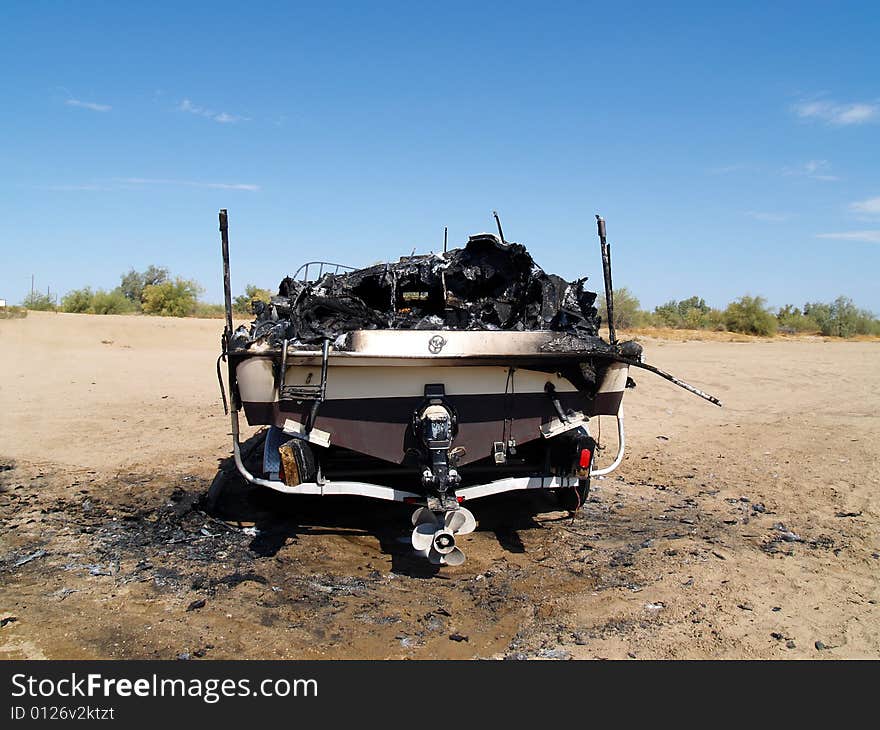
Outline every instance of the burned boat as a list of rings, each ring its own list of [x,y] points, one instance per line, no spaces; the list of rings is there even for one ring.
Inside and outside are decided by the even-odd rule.
[[[632,366],[649,369],[717,404],[715,399],[641,361],[641,347],[635,342],[618,343],[611,325],[608,342],[600,337],[596,293],[586,290],[586,279],[569,282],[540,269],[522,245],[505,241],[499,221],[497,234],[472,235],[464,247],[359,269],[312,261],[284,279],[269,303],[254,301],[254,322],[233,330],[229,265],[228,216],[220,211],[226,316],[221,358],[227,360],[234,461],[248,483],[292,494],[357,495],[414,504],[412,544],[436,564],[458,565],[465,560],[455,538],[476,528],[475,519],[465,505],[471,500],[511,490],[553,489],[567,508],[575,511],[588,497],[591,477],[612,472],[622,461],[625,445],[622,401]],[[609,464],[599,465],[589,422],[602,414],[617,419],[618,451]],[[251,426],[267,426],[261,457],[246,465],[239,437],[239,411]],[[607,307],[613,313],[609,248],[602,219],[597,217],[602,248]]]

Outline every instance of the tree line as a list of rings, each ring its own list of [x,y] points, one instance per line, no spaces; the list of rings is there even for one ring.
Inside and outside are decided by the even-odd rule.
[[[731,302],[723,309],[711,308],[702,297],[695,296],[679,301],[671,300],[648,311],[641,308],[639,300],[625,287],[614,292],[614,313],[615,327],[621,329],[655,328],[698,329],[733,332],[771,337],[779,332],[789,334],[810,333],[841,337],[864,335],[880,336],[880,320],[872,312],[857,307],[851,299],[841,295],[831,302],[809,302],[800,307],[791,303],[777,309],[769,308],[765,297],[745,295]],[[607,321],[604,300],[598,308],[603,321]]]
[[[777,333],[811,333],[841,337],[868,335],[880,336],[880,320],[872,312],[857,307],[849,297],[841,296],[830,302],[809,302],[800,307],[790,303],[775,310],[768,307],[764,297],[745,295],[731,302],[723,309],[711,308],[702,297],[695,296],[679,301],[671,300],[649,311],[642,309],[638,298],[626,288],[615,290],[614,315],[617,329],[664,328],[727,331],[771,337]],[[142,271],[132,269],[120,276],[120,285],[111,290],[84,288],[68,291],[58,304],[49,294],[31,293],[22,303],[22,308],[34,310],[57,310],[74,313],[113,314],[141,313],[151,315],[184,317],[189,316],[222,317],[224,306],[200,301],[203,289],[196,281],[171,275],[167,268],[153,265]],[[233,298],[233,312],[243,316],[250,315],[254,300],[269,302],[271,291],[249,284],[243,293]],[[599,308],[601,319],[607,321],[603,300]]]
[[[39,311],[61,311],[71,313],[106,314],[124,314],[141,313],[149,315],[183,317],[192,316],[215,317],[223,316],[224,305],[208,303],[199,299],[204,290],[196,281],[177,276],[172,277],[168,268],[151,265],[142,272],[132,269],[120,276],[120,285],[109,290],[86,287],[69,291],[58,301],[48,294],[33,292],[26,297],[22,303],[23,309]],[[252,301],[258,299],[268,302],[271,295],[269,291],[249,284],[244,293],[234,298],[233,309],[238,314],[246,315],[250,313]]]

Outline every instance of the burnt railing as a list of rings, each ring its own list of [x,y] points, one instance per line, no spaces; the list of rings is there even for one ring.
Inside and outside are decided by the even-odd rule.
[[[354,271],[356,267],[353,267],[337,263],[322,261],[312,261],[302,264],[292,278],[296,281],[301,281],[305,283],[318,280],[326,273],[332,273],[337,274],[341,271]],[[317,276],[310,278],[309,273],[313,268],[317,268],[318,272]]]

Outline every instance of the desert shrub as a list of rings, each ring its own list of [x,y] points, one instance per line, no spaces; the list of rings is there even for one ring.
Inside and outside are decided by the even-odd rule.
[[[225,314],[225,307],[221,304],[215,304],[203,302],[198,302],[192,316],[204,318],[222,318]]]
[[[637,316],[638,326],[647,328],[656,327],[663,327],[667,326],[661,319],[657,317],[655,313],[644,310],[640,310]]]
[[[795,306],[789,304],[780,308],[776,315],[779,327],[790,332],[800,333],[805,332],[815,332],[821,330],[815,319],[805,314],[802,310]]]
[[[808,317],[815,322],[819,331],[824,334],[831,329],[831,308],[829,304],[819,302],[811,303],[807,302],[804,306],[803,311],[804,315]]]
[[[804,308],[804,313],[816,322],[821,333],[827,336],[850,337],[854,335],[869,335],[880,334],[880,323],[872,312],[862,309],[858,309],[850,298],[844,296],[840,296],[831,303],[807,303]]]
[[[804,312],[817,323],[820,332],[826,336],[840,336],[847,337],[854,334],[854,323],[846,321],[856,314],[854,306],[850,307],[851,301],[842,296],[832,303],[813,302],[805,304]]]
[[[614,291],[614,323],[616,328],[623,329],[646,326],[646,313],[641,310],[639,300],[625,287]],[[600,293],[599,315],[603,323],[608,321],[604,298]]]
[[[85,288],[69,291],[61,298],[61,307],[62,311],[70,313],[85,313],[90,312],[94,295],[90,287],[83,287]]]
[[[773,336],[778,327],[776,318],[766,306],[766,301],[762,296],[754,297],[746,295],[729,304],[724,313],[724,323],[727,329],[731,331],[764,336]]]
[[[706,312],[698,308],[688,308],[685,312],[682,318],[682,326],[687,329],[702,329],[706,328],[706,316],[708,309],[708,307]]]
[[[56,311],[56,305],[54,298],[48,294],[44,294],[37,292],[31,292],[24,299],[21,306],[28,310],[41,311]]]
[[[23,318],[27,317],[28,310],[22,307],[12,305],[14,306],[7,306],[4,308],[0,308],[0,319],[10,319]]]
[[[653,315],[655,320],[659,326],[663,326],[672,328],[676,328],[682,326],[682,319],[678,307],[678,302],[671,300],[665,304],[655,307]]]
[[[135,306],[125,295],[121,288],[118,287],[110,291],[106,291],[99,289],[94,292],[89,311],[94,314],[123,314],[131,312],[135,310]]]
[[[840,296],[833,302],[829,305],[830,313],[830,318],[826,324],[828,331],[822,333],[842,337],[850,337],[856,334],[859,313],[852,300],[844,296]]]
[[[121,275],[121,282],[120,287],[126,297],[133,303],[140,304],[144,286],[142,274],[134,269],[130,269],[126,274]]]
[[[151,265],[141,273],[133,269],[121,276],[121,283],[119,288],[125,297],[139,309],[142,305],[144,291],[147,286],[155,286],[165,283],[169,278],[169,272],[168,268]]]
[[[697,310],[704,314],[709,312],[710,308],[702,297],[693,296],[678,303],[679,312],[685,313],[693,309]]]
[[[177,277],[173,280],[167,280],[157,284],[148,285],[144,287],[142,298],[142,308],[144,313],[162,316],[173,316],[182,317],[191,315],[195,312],[201,287],[194,281]]]
[[[252,303],[257,300],[262,301],[268,304],[272,295],[270,291],[265,289],[259,288],[252,284],[248,284],[245,288],[245,293],[241,295],[237,296],[233,300],[233,311],[239,314],[252,314]]]
[[[725,321],[725,315],[724,311],[717,309],[711,308],[703,316],[704,328],[716,331],[726,331],[727,327]]]
[[[880,336],[880,320],[871,312],[867,310],[859,310],[856,320],[856,334]]]
[[[671,300],[655,308],[654,317],[660,326],[675,328],[702,329],[709,326],[706,318],[711,309],[702,297],[694,296],[681,301]]]
[[[64,312],[99,314],[125,314],[133,311],[137,308],[126,296],[120,287],[107,291],[100,289],[93,291],[89,286],[68,292],[61,300],[61,307]]]

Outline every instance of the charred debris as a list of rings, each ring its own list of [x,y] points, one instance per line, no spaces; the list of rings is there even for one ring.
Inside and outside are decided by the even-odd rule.
[[[609,343],[599,336],[600,318],[595,305],[597,294],[584,288],[588,277],[569,282],[540,268],[523,245],[506,241],[496,213],[499,235],[485,233],[470,236],[465,247],[447,251],[444,237],[444,253],[405,256],[395,263],[384,263],[364,268],[323,274],[316,280],[286,276],[269,303],[253,301],[254,321],[232,332],[225,211],[221,211],[221,230],[224,235],[224,271],[227,302],[227,333],[224,337],[224,353],[255,348],[282,348],[285,343],[306,346],[341,341],[340,335],[363,329],[554,331],[560,336],[541,349],[548,352],[577,353],[628,364],[651,372],[720,407],[722,401],[652,365],[642,362],[642,347],[636,341],[618,342],[613,325],[609,322]],[[611,279],[611,256],[604,219],[597,215],[607,312],[613,313],[613,289]]]
[[[287,277],[282,280],[278,293],[268,304],[257,300],[253,304],[256,320],[249,326],[239,327],[232,340],[233,347],[247,347],[260,342],[276,348],[284,342],[314,344],[359,329],[556,331],[579,343],[581,348],[592,350],[610,348],[598,335],[600,320],[595,304],[597,294],[585,288],[586,277],[572,282],[542,271],[522,244],[504,242],[491,233],[471,236],[464,247],[442,253],[406,256],[395,263],[385,263],[342,273],[328,273],[311,282]]]

